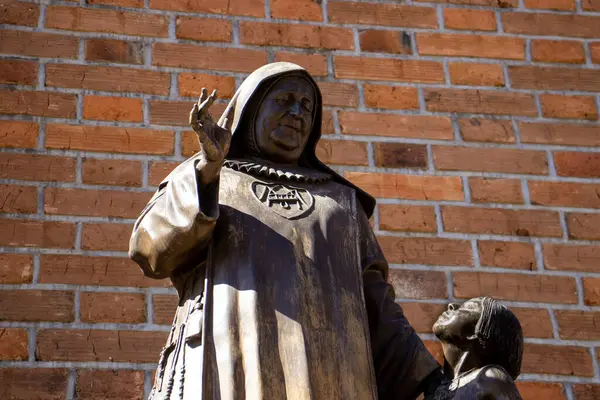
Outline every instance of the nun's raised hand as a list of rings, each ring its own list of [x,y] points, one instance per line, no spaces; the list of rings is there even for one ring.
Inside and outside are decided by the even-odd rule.
[[[205,156],[208,162],[213,162],[222,163],[226,156],[231,142],[231,134],[230,130],[231,124],[233,107],[228,107],[226,114],[221,119],[221,124],[217,124],[211,115],[209,109],[217,97],[217,92],[215,89],[209,97],[206,87],[202,89],[198,102],[194,104],[189,117],[189,124],[195,132],[197,134],[201,149]]]
[[[196,166],[202,184],[207,185],[215,181],[219,175],[224,160],[228,153],[231,142],[231,124],[235,101],[231,101],[230,105],[226,110],[218,123],[215,122],[210,113],[209,109],[218,95],[215,89],[209,97],[206,89],[202,88],[201,94],[197,103],[195,103],[190,113],[189,120],[190,125],[197,135],[200,145],[202,155],[201,160]]]

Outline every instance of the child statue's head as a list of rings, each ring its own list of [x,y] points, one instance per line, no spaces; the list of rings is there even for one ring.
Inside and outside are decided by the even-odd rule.
[[[433,327],[433,331],[442,343],[445,358],[450,367],[456,371],[458,364],[464,361],[464,356],[468,353],[471,361],[472,367],[483,367],[487,365],[496,365],[502,367],[515,380],[520,373],[523,344],[523,335],[521,326],[517,318],[509,309],[492,298],[486,297],[470,299],[461,305],[454,303],[449,304],[448,308],[438,319]]]

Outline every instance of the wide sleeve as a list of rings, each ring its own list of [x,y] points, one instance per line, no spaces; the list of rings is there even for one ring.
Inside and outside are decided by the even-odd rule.
[[[379,395],[380,400],[397,399],[416,399],[423,390],[423,383],[428,376],[440,368],[406,318],[401,307],[395,301],[395,295],[393,287],[387,282],[388,266],[366,216],[365,212],[360,208],[359,215],[361,260],[363,271],[363,280],[365,299],[369,322],[372,353]]]
[[[219,187],[218,180],[204,187],[199,180],[197,168],[201,158],[197,155],[180,164],[159,186],[158,190],[151,199],[135,223],[130,241],[129,255],[142,269],[146,276],[159,279],[171,276],[174,271],[196,266],[202,262],[206,256],[206,248],[219,215],[218,195]]]

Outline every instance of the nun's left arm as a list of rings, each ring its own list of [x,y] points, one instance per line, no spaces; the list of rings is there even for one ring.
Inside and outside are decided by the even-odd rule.
[[[379,395],[379,400],[396,399],[415,399],[424,391],[424,384],[428,377],[439,373],[440,366],[426,349],[423,343],[405,316],[402,309],[395,301],[395,293],[393,287],[387,282],[388,266],[363,209],[359,207],[358,224],[359,222],[361,260],[363,271],[363,284],[370,331],[372,353]]]

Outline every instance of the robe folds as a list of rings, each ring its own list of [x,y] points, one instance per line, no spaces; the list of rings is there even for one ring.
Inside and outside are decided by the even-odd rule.
[[[239,168],[238,164],[224,164],[217,182],[203,187],[198,178],[196,155],[178,166],[163,182],[135,224],[130,244],[130,255],[149,277],[172,279],[179,293],[180,301],[166,346],[161,354],[151,399],[291,399],[298,400],[321,399],[416,399],[423,378],[439,367],[394,301],[394,291],[387,281],[388,267],[354,188],[336,182],[323,173],[311,174],[262,173],[266,168]]]

